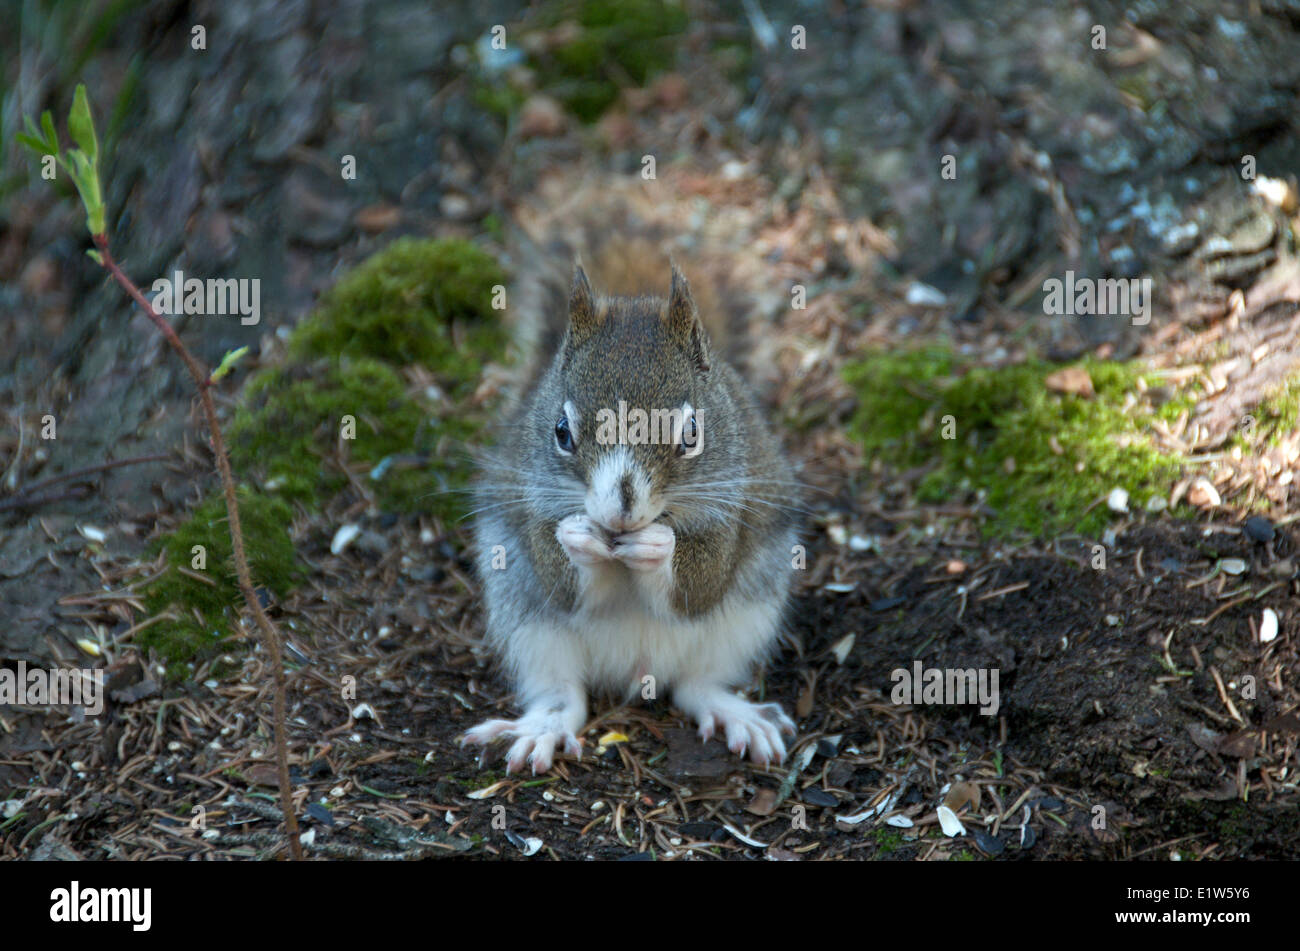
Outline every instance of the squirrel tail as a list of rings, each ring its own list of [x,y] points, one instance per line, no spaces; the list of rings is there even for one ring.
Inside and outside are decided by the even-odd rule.
[[[530,383],[543,371],[560,345],[567,323],[568,297],[575,263],[581,263],[597,295],[668,297],[673,262],[686,276],[714,350],[739,369],[745,370],[749,356],[747,324],[751,310],[746,293],[728,282],[725,265],[711,262],[672,244],[662,228],[644,221],[624,200],[588,196],[586,201],[574,203],[512,226],[509,242],[516,271],[511,310],[518,345],[527,356],[527,378]]]

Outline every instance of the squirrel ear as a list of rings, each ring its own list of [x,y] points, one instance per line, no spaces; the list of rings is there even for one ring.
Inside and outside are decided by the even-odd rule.
[[[581,265],[575,263],[575,267],[569,300],[569,323],[572,331],[579,335],[584,335],[595,329],[599,322],[591,286]]]
[[[707,338],[687,281],[674,262],[671,266],[672,280],[667,315],[667,324],[670,334],[683,342],[693,352],[700,370],[705,371],[709,370],[709,359]]]

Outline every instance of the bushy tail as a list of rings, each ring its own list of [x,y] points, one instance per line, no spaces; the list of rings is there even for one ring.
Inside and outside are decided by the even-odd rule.
[[[701,250],[683,245],[684,236],[671,233],[637,209],[648,198],[634,190],[590,186],[578,189],[559,204],[540,212],[522,213],[512,232],[510,242],[515,274],[511,305],[518,343],[528,356],[526,376],[530,381],[545,368],[561,341],[567,321],[567,301],[575,261],[582,264],[597,295],[648,295],[667,298],[674,262],[686,276],[715,351],[743,371],[748,354],[748,297],[727,281],[725,262],[710,260]]]

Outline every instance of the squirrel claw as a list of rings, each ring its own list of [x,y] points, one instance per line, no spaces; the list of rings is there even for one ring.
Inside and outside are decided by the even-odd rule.
[[[693,715],[700,725],[699,735],[706,743],[716,729],[723,731],[726,743],[730,751],[742,757],[747,755],[755,765],[764,766],[785,761],[786,749],[782,735],[795,733],[795,725],[777,703],[755,704],[732,695],[721,689],[707,689],[686,693],[683,698],[683,708]]]
[[[515,739],[506,756],[506,773],[522,772],[527,764],[534,775],[547,772],[552,766],[557,746],[570,756],[581,759],[582,741],[571,731],[545,717],[526,715],[517,720],[488,720],[468,731],[461,739],[462,746],[468,742],[485,746],[479,761],[480,770],[485,765],[487,757],[487,745],[497,738],[503,736]]]
[[[706,743],[713,737],[715,728],[712,714],[707,714],[701,721],[699,730],[699,734],[702,743]]]

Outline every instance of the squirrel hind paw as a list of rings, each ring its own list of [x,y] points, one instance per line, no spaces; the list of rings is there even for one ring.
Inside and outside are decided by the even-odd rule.
[[[506,756],[506,774],[520,772],[529,764],[534,775],[547,772],[552,767],[557,747],[576,759],[581,759],[582,741],[553,715],[526,715],[516,720],[488,720],[466,732],[461,741],[462,746],[468,743],[486,746],[499,737],[515,739]]]
[[[777,703],[756,704],[719,690],[694,706],[692,713],[700,725],[699,735],[706,742],[717,731],[723,735],[729,749],[742,757],[746,755],[758,766],[784,762],[787,750],[782,735],[796,733],[794,724]]]

